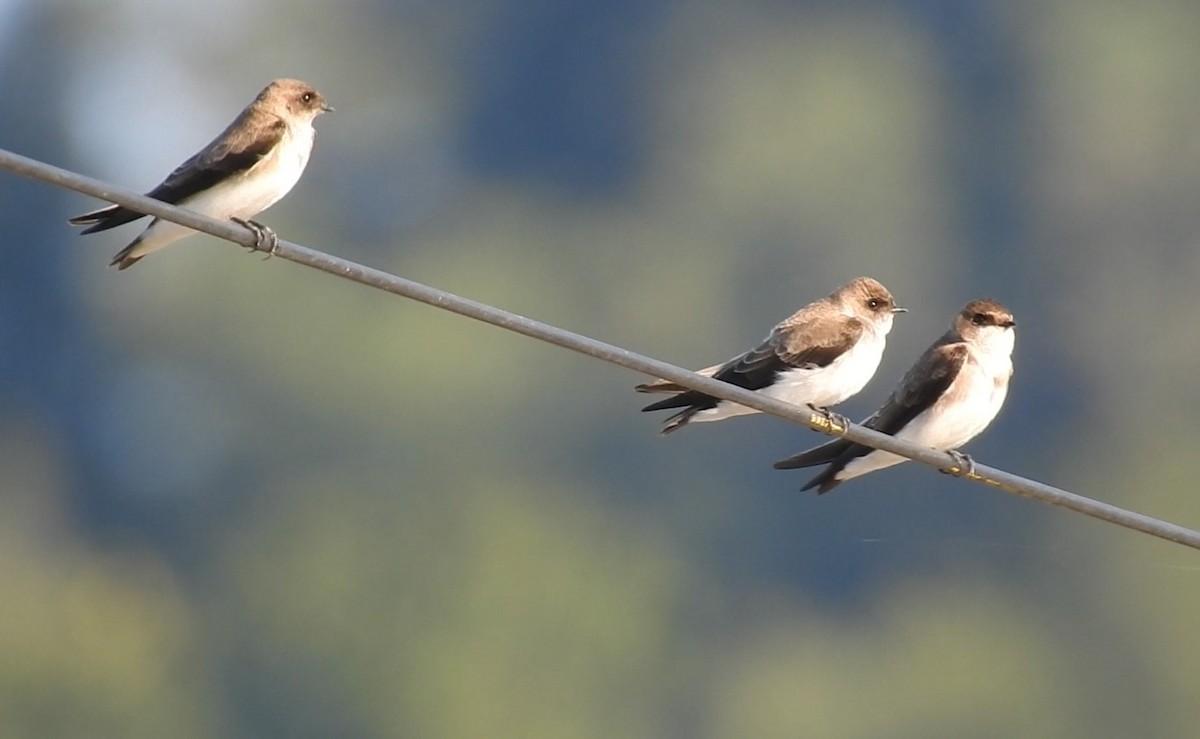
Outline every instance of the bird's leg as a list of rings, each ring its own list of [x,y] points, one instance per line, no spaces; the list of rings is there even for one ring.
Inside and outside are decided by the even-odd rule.
[[[234,218],[230,219],[248,229],[255,235],[255,245],[252,250],[266,252],[268,258],[274,254],[278,246],[278,238],[274,231],[268,227],[253,220],[239,218]]]
[[[956,474],[959,476],[967,477],[972,476],[976,473],[974,460],[968,455],[956,449],[951,449],[946,451],[955,461],[955,465],[958,471],[953,473],[949,470],[942,470],[947,474]]]
[[[815,412],[823,416],[830,425],[830,431],[838,432],[839,427],[842,432],[849,428],[851,421],[845,416],[839,413],[831,411],[828,407],[818,407],[812,404],[808,404],[808,407]]]

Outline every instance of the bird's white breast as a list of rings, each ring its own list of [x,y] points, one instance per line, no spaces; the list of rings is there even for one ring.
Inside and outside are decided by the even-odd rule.
[[[275,203],[292,189],[305,169],[313,146],[315,131],[309,123],[287,128],[282,139],[271,152],[241,176],[236,176],[182,201],[180,205],[217,219],[241,218],[250,219]],[[129,256],[142,257],[185,237],[193,235],[195,231],[169,221],[154,219],[143,233]]]
[[[825,407],[839,403],[860,391],[876,372],[886,343],[885,332],[868,330],[853,347],[824,367],[786,369],[780,373],[773,384],[757,391],[765,395],[797,405],[811,404],[816,407]],[[759,412],[748,407],[722,400],[716,407],[700,411],[692,420],[699,422],[712,421]]]
[[[886,343],[885,334],[868,330],[851,348],[825,367],[789,369],[780,374],[773,386],[763,392],[795,404],[809,404],[819,407],[835,405],[858,393],[874,375],[880,363]]]
[[[971,347],[968,359],[946,392],[932,405],[903,427],[895,436],[916,444],[942,450],[957,449],[982,432],[998,414],[1005,400],[1012,371],[1010,337],[1007,346],[989,346],[982,349]],[[907,461],[904,457],[876,450],[848,463],[836,478],[844,480]]]
[[[311,125],[288,127],[280,141],[272,151],[241,176],[233,178],[198,195],[188,202],[188,207],[220,219],[237,218],[249,219],[276,203],[294,187],[306,168],[312,148],[315,132]]]
[[[941,398],[902,429],[896,436],[922,445],[944,450],[957,448],[981,433],[997,415],[1006,397],[1011,364],[1002,376],[993,371],[1000,368],[982,364],[974,351],[971,357],[947,391]]]

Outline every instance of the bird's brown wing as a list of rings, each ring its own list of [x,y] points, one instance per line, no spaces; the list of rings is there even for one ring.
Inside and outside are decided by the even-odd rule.
[[[835,319],[799,320],[806,312],[802,311],[777,326],[762,344],[718,367],[712,373],[713,378],[750,390],[759,390],[772,384],[781,372],[791,369],[826,367],[854,346],[866,329],[861,320],[840,315]],[[694,406],[713,408],[719,402],[712,396],[689,390],[645,407],[645,411]],[[641,390],[647,392],[667,390]]]
[[[170,204],[177,204],[227,178],[249,170],[278,145],[286,130],[286,123],[277,117],[262,113],[251,107],[244,110],[225,131],[200,151],[177,167],[164,181],[146,195]],[[116,204],[68,219],[72,225],[92,225],[80,233],[88,234],[106,230],[137,220],[146,214]],[[255,119],[262,117],[261,126]]]
[[[893,436],[931,406],[945,393],[959,373],[968,356],[967,346],[960,342],[948,343],[945,336],[922,355],[881,407],[863,422],[864,426]],[[829,467],[804,486],[802,490],[818,487],[824,493],[837,484],[832,478],[852,460],[871,452],[874,448],[840,439],[805,451],[774,463],[775,469],[795,469],[831,463]]]

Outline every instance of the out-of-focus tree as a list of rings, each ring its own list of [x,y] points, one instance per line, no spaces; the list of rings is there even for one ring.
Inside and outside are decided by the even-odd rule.
[[[8,258],[0,304],[0,584],[0,734],[135,736],[963,736],[1188,736],[1200,675],[1185,658],[1195,598],[1184,552],[905,465],[818,498],[795,493],[803,478],[769,470],[769,462],[819,438],[766,417],[737,419],[657,439],[627,373],[452,316],[196,238],[120,274],[102,268],[129,230],[78,240],[59,219],[91,202],[7,176],[0,181]],[[0,44],[5,146],[142,188],[205,142],[268,79],[286,74],[314,82],[338,110],[321,121],[313,163],[293,194],[262,217],[283,236],[693,367],[743,351],[784,315],[858,273],[880,277],[913,312],[897,321],[879,377],[843,411],[867,412],[966,299],[989,295],[1009,303],[1018,317],[1017,375],[1006,413],[971,449],[979,459],[1187,524],[1197,508],[1188,483],[1196,217],[1195,69],[1200,12],[1189,4],[871,2],[848,8],[808,3],[410,3],[85,3],[20,3]]]

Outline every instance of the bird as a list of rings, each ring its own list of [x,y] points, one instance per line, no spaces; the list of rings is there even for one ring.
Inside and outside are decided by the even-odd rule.
[[[219,219],[230,219],[250,229],[255,234],[257,247],[274,249],[276,238],[272,230],[250,219],[283,198],[299,180],[309,160],[315,136],[313,121],[317,116],[333,110],[322,95],[309,84],[293,79],[277,79],[268,84],[219,136],[179,166],[145,195]],[[155,217],[140,235],[114,256],[110,264],[123,271],[145,256],[187,236],[195,234],[195,230]],[[81,234],[96,233],[138,220],[146,214],[115,204],[68,219],[71,225],[88,226]]]
[[[955,315],[950,329],[925,351],[878,410],[862,422],[863,426],[910,442],[948,452],[958,460],[959,470],[974,470],[974,462],[958,449],[986,429],[1004,405],[1013,372],[1012,356],[1015,340],[1015,321],[1011,312],[993,299],[971,300]],[[908,461],[904,457],[839,438],[774,463],[775,469],[794,469],[829,464],[801,490],[816,488],[820,495],[855,477]]]
[[[897,306],[891,292],[874,278],[860,276],[826,297],[809,304],[775,326],[760,345],[721,364],[697,371],[701,374],[793,404],[804,404],[830,416],[827,407],[841,402],[860,391],[877,371],[895,315],[908,310]],[[663,379],[635,386],[639,393],[671,393],[670,397],[643,407],[642,412],[682,408],[664,421],[660,434],[667,435],[692,422],[708,422],[758,412],[751,408],[713,397]]]

